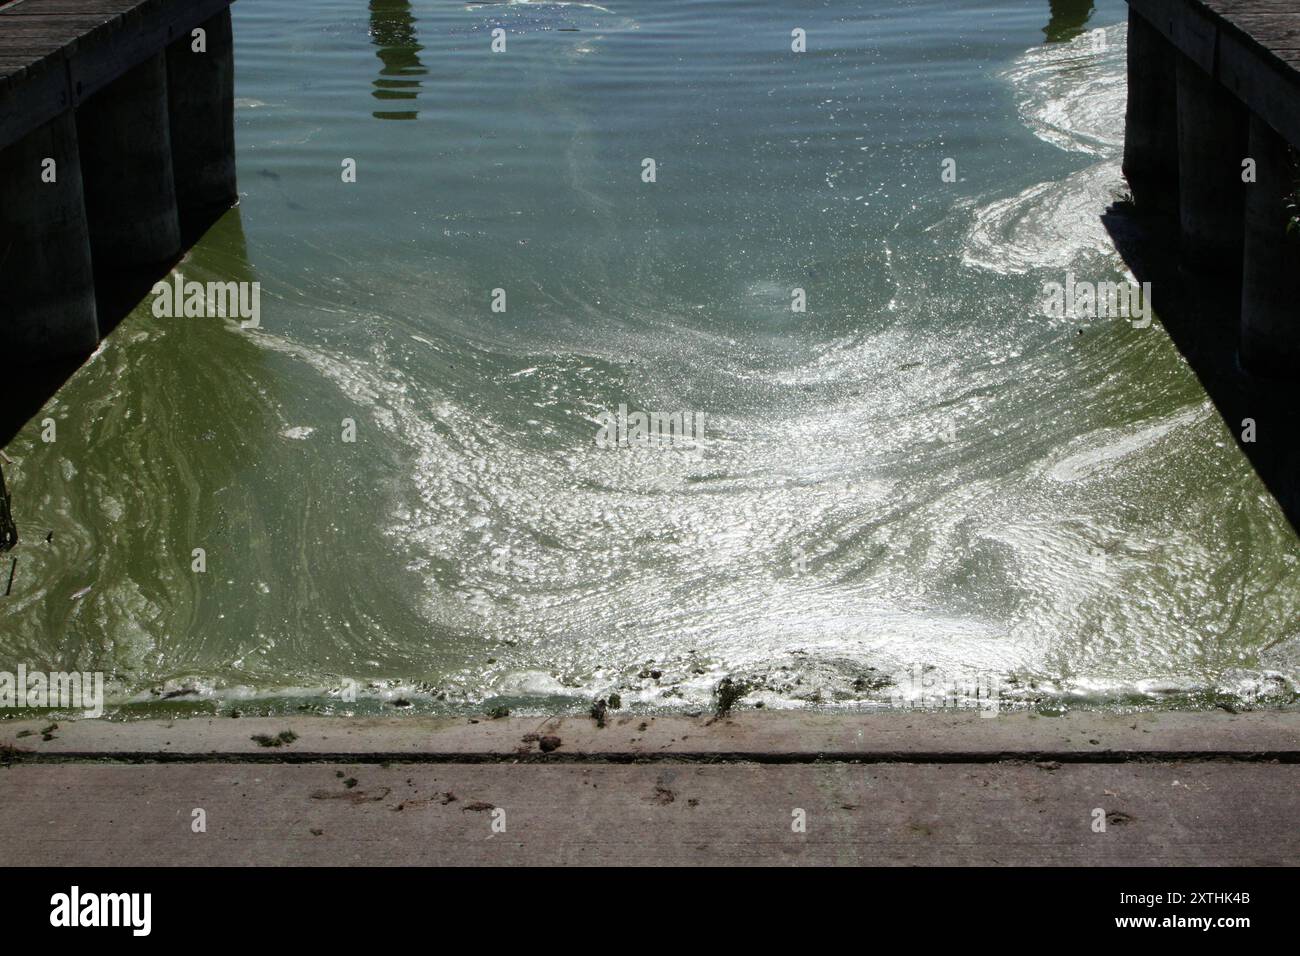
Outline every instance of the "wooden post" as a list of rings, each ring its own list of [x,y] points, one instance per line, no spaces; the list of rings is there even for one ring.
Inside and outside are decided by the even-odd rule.
[[[174,184],[168,110],[166,56],[160,52],[122,75],[77,107],[77,122],[82,148],[82,165],[92,249],[97,269],[152,269],[175,260],[181,252],[181,239]]]
[[[1242,365],[1251,371],[1300,379],[1300,233],[1287,233],[1295,191],[1290,154],[1287,144],[1263,119],[1251,116],[1248,156],[1256,162],[1256,182],[1244,185],[1246,194],[1240,356]]]
[[[1244,204],[1242,163],[1246,155],[1249,115],[1243,104],[1186,55],[1177,55],[1177,98],[1181,251],[1185,264],[1198,270],[1239,276],[1242,260],[1243,216]]]
[[[199,40],[190,32],[170,45],[166,53],[172,160],[182,229],[187,239],[196,239],[216,217],[237,202],[234,126],[234,50],[230,11],[228,7],[201,25],[203,50],[195,50]]]
[[[1129,183],[1135,205],[1140,212],[1171,215],[1177,214],[1179,190],[1176,72],[1177,53],[1171,44],[1140,14],[1130,9],[1127,48],[1128,96],[1125,124],[1123,171]]]
[[[68,110],[0,152],[0,355],[18,363],[44,363],[83,356],[95,349],[99,336],[91,255],[74,114]]]
[[[0,469],[0,553],[8,552],[18,543],[18,532],[12,516],[12,507],[11,498],[5,483],[2,466]]]

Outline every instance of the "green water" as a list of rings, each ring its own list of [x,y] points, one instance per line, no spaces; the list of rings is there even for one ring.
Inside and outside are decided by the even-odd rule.
[[[10,445],[5,469],[22,535],[12,595],[0,600],[0,669],[104,670],[117,714],[311,708],[327,712],[573,711],[614,690],[629,708],[702,710],[725,675],[747,684],[746,706],[888,707],[917,669],[953,685],[993,675],[1010,704],[1047,707],[1292,702],[1300,675],[1300,550],[1293,532],[1159,324],[1053,320],[1042,310],[1043,283],[1125,275],[1098,216],[1125,190],[1118,166],[1124,111],[1124,4],[1077,3],[892,0],[864,3],[608,0],[603,4],[263,0],[235,4],[240,202],[178,267],[186,279],[261,282],[261,328],[215,318],[155,318],[147,299]],[[619,409],[704,414],[704,437],[695,448],[598,448],[598,416]],[[791,52],[792,29],[807,31],[807,53]],[[794,288],[806,290],[807,311],[791,311]],[[505,30],[506,52],[490,51],[494,28]],[[944,159],[956,159],[957,182],[942,181]]]

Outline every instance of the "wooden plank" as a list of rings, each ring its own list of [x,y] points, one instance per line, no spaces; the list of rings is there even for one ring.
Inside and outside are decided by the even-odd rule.
[[[1300,144],[1300,70],[1269,55],[1266,59],[1248,39],[1226,32],[1221,41],[1218,74],[1220,82],[1292,145]]]
[[[1240,15],[1230,19],[1229,22],[1239,28],[1266,49],[1293,48],[1300,46],[1300,14],[1284,21],[1274,18],[1264,18],[1257,15]]]
[[[47,38],[19,37],[0,36],[0,55],[8,57],[25,57],[32,63],[55,54],[71,55],[76,50],[77,42],[76,38],[70,41]]]
[[[24,76],[31,65],[27,57],[16,57],[0,54],[0,78],[20,78]],[[5,87],[4,80],[0,79],[0,90]]]
[[[37,18],[70,14],[83,15],[116,15],[141,5],[147,0],[19,0],[14,5],[0,8],[0,17],[18,17]]]
[[[72,106],[67,70],[55,63],[52,68],[42,65],[29,66],[21,72],[19,81],[8,88],[0,87],[0,147],[15,141]]]
[[[1211,13],[1221,25],[1239,32],[1268,52],[1300,46],[1300,12],[1293,0],[1184,0],[1203,7]]]
[[[54,45],[28,39],[24,41],[16,39],[10,40],[0,37],[0,56],[10,61],[20,61],[29,66],[36,66],[43,60],[56,57],[65,59],[75,50],[75,46],[66,44]]]
[[[120,13],[139,5],[142,0],[19,0],[18,5],[0,8],[0,16],[24,16],[37,17],[73,13],[77,14],[94,13]]]
[[[112,32],[135,23],[146,24],[155,17],[173,18],[185,15],[185,11],[204,5],[201,0],[23,0],[17,5],[0,9],[0,49],[16,54],[23,52],[43,56],[66,44],[69,55],[79,49],[87,49],[91,43],[105,40]],[[38,41],[25,45],[24,40]]]
[[[1139,13],[1177,48],[1203,69],[1210,73],[1214,71],[1216,39],[1218,31],[1216,15],[1195,0],[1129,0],[1130,7]]]
[[[7,38],[74,39],[84,36],[89,32],[110,22],[110,18],[90,16],[63,16],[55,18],[18,17],[0,18],[0,36]]]
[[[134,10],[128,17],[132,19],[139,17],[139,23],[119,31],[112,43],[97,43],[92,46],[82,45],[70,63],[74,103],[80,103],[128,70],[164,49],[172,42],[230,5],[231,0],[190,0],[182,4],[147,0],[142,6],[153,6],[147,17]]]
[[[99,9],[85,9],[84,5],[77,8],[69,8],[65,10],[53,10],[43,7],[20,7],[7,10],[0,9],[0,23],[5,24],[0,29],[9,29],[18,24],[25,23],[39,23],[43,21],[54,21],[77,17],[103,21],[111,19],[121,14],[124,10],[111,8]],[[131,0],[132,3],[140,0]]]
[[[15,5],[0,8],[0,55],[9,60],[26,55],[33,64],[59,53],[70,57],[80,44],[107,35],[99,32],[111,30],[119,23],[125,11],[140,5],[147,0],[23,0]],[[12,76],[16,69],[7,65],[3,75]],[[0,84],[0,88],[13,85],[12,81]]]
[[[1300,11],[1295,0],[1129,0],[1130,7],[1143,17],[1182,52],[1217,79],[1292,144],[1300,146]]]
[[[40,126],[63,110],[79,104],[131,68],[164,50],[169,44],[226,7],[233,0],[16,0],[0,7],[0,148]]]

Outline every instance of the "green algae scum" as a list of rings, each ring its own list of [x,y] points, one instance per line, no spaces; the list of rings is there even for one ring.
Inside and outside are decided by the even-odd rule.
[[[815,4],[697,0],[446,2],[441,0],[246,0],[232,6],[238,199],[133,306],[80,369],[4,433],[3,477],[19,536],[0,569],[0,670],[104,675],[109,716],[316,714],[631,715],[803,708],[831,711],[970,708],[1037,711],[1291,707],[1300,681],[1300,542],[1286,511],[1244,449],[1278,439],[1225,416],[1160,320],[1160,282],[1122,315],[1098,289],[1141,289],[1105,222],[1131,198],[1123,175],[1128,7],[1119,0],[992,5],[966,0]],[[12,712],[61,710],[11,693]],[[270,732],[256,746],[284,750],[293,742]]]

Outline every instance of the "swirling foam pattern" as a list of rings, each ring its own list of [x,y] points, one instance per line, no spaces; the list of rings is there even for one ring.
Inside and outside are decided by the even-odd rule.
[[[203,319],[154,319],[146,301],[12,445],[7,473],[25,534],[14,595],[0,604],[4,660],[108,670],[122,714],[185,708],[456,711],[577,709],[615,689],[629,708],[703,710],[724,675],[747,684],[746,701],[777,707],[880,707],[917,696],[909,675],[927,674],[943,687],[996,677],[1012,705],[1154,705],[1259,693],[1290,700],[1297,676],[1299,565],[1293,533],[1163,333],[1118,322],[1048,323],[1041,312],[1042,283],[1122,274],[1097,218],[1120,186],[1116,161],[1123,110],[1123,27],[1123,4],[1102,2],[1088,31],[1069,43],[1040,44],[1046,13],[931,0],[787,11],[789,4],[624,0],[594,4],[311,3],[237,4],[241,203],[179,267],[187,278],[261,281],[262,329]],[[705,414],[699,449],[598,448],[597,416],[618,408]],[[789,52],[793,28],[807,30],[808,53]],[[342,158],[357,159],[357,183],[340,181]],[[40,441],[42,417],[58,421],[58,441]],[[506,30],[507,53],[487,52],[495,28]],[[806,290],[808,312],[791,312],[792,289]],[[942,159],[956,159],[958,182],[940,179]],[[657,182],[641,181],[644,158],[657,160]]]

